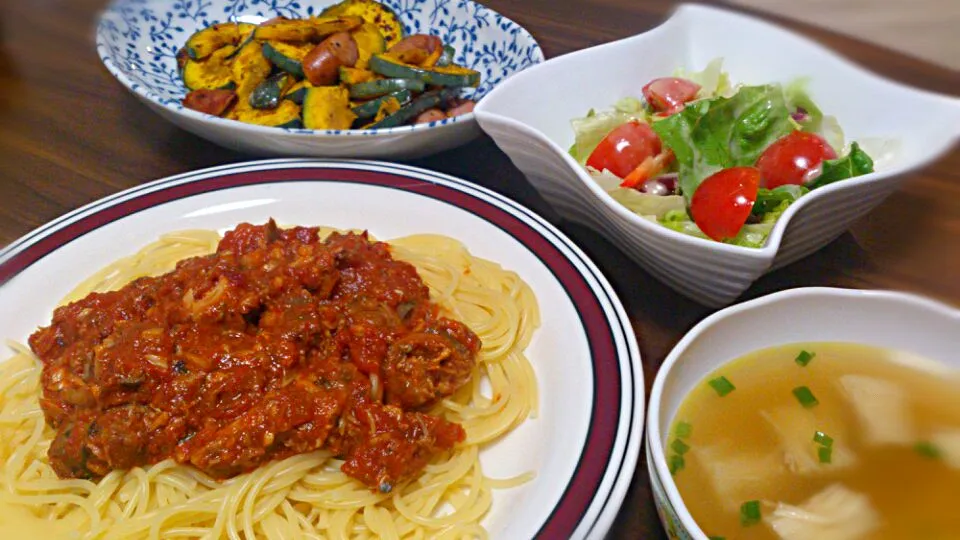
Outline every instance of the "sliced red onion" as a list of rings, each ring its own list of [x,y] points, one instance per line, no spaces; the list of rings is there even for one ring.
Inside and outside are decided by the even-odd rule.
[[[809,119],[809,114],[807,110],[802,107],[798,106],[795,112],[790,115],[795,121],[799,122],[803,122]]]
[[[675,195],[677,187],[678,177],[677,173],[670,173],[653,178],[646,181],[640,186],[639,191],[653,195],[664,196]]]

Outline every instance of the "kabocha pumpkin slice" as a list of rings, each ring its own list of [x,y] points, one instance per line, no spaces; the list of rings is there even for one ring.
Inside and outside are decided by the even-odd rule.
[[[227,117],[236,120],[247,123],[273,127],[292,128],[302,127],[301,114],[301,106],[289,100],[281,100],[279,105],[272,109],[255,109],[241,101],[228,113]]]
[[[351,31],[359,50],[359,57],[356,63],[356,67],[362,69],[366,69],[373,54],[378,54],[386,51],[386,42],[384,38],[376,24],[369,22],[364,22],[361,26]]]
[[[237,48],[235,50],[228,58],[231,58],[239,52],[242,47],[254,39],[254,32],[258,25],[247,23],[238,23],[238,28],[239,36]]]
[[[401,90],[366,102],[353,107],[352,110],[358,119],[364,120],[375,117],[380,110],[381,104],[388,99],[392,99],[397,101],[399,105],[403,105],[411,99],[412,95],[409,90]]]
[[[254,35],[256,39],[265,40],[275,40],[300,43],[305,42],[316,42],[329,35],[339,32],[346,32],[358,27],[364,22],[362,18],[354,16],[290,20],[282,20],[266,26],[262,25],[257,28]]]
[[[293,77],[287,73],[281,72],[269,77],[258,85],[252,92],[249,97],[249,103],[251,107],[258,109],[272,109],[277,107],[286,89],[294,83]]]
[[[351,85],[370,81],[375,79],[377,75],[370,71],[364,69],[352,68],[345,66],[341,66],[339,69],[339,79],[341,84]]]
[[[235,47],[228,45],[215,51],[205,59],[200,61],[187,59],[181,72],[181,76],[185,85],[189,90],[208,89],[230,89],[235,87],[232,70],[228,58],[234,54]]]
[[[268,77],[272,69],[271,63],[264,57],[261,44],[256,41],[252,41],[242,47],[241,51],[232,59],[231,68],[234,81],[237,85],[237,92],[241,102],[246,101],[255,88]]]
[[[357,116],[350,109],[348,90],[341,87],[323,86],[308,89],[303,101],[303,126],[309,129],[327,130],[329,129],[338,130],[350,129]]]
[[[302,80],[291,86],[284,92],[282,99],[288,99],[298,104],[302,104],[306,91],[314,86],[307,80]]]
[[[422,94],[393,114],[367,127],[371,129],[375,129],[396,127],[404,124],[415,118],[421,113],[429,109],[435,108],[455,97],[457,93],[456,89],[446,88],[442,89],[432,90]]]
[[[265,57],[274,65],[278,68],[299,78],[304,78],[304,73],[302,63],[307,54],[312,50],[315,45],[311,43],[296,44],[279,41],[268,41],[263,44],[262,50]]]
[[[415,92],[421,92],[426,88],[426,84],[422,81],[414,79],[380,79],[354,84],[349,87],[349,94],[351,98],[358,99],[367,99],[381,96],[402,90],[407,90]]]
[[[342,16],[360,16],[364,21],[376,25],[385,41],[386,47],[391,47],[405,37],[404,27],[400,22],[398,16],[388,7],[374,0],[345,0],[324,10],[320,15],[321,17]]]
[[[420,80],[427,84],[436,86],[461,87],[476,86],[480,80],[480,72],[456,65],[451,65],[440,67],[425,68],[401,62],[394,58],[389,54],[381,54],[372,56],[369,69],[388,78],[403,78]]]
[[[236,45],[240,39],[240,31],[237,23],[227,22],[212,25],[193,34],[187,41],[185,47],[188,56],[194,60],[201,60],[207,58],[215,51],[226,45]]]

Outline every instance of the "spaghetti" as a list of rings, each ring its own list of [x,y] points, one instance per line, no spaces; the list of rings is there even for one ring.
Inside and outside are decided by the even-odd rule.
[[[463,322],[481,338],[483,346],[469,382],[429,412],[463,426],[467,439],[450,454],[428,464],[419,476],[387,493],[376,492],[340,471],[341,461],[320,450],[267,463],[251,472],[222,481],[169,459],[151,466],[111,471],[98,481],[57,478],[46,455],[54,435],[39,406],[41,365],[28,348],[12,343],[15,355],[0,367],[0,513],[8,506],[26,508],[35,519],[54,522],[73,537],[96,539],[161,538],[441,538],[486,537],[480,522],[492,504],[492,490],[516,486],[530,479],[529,474],[503,481],[485,477],[478,457],[484,445],[499,438],[536,413],[537,381],[524,352],[539,322],[538,305],[530,287],[515,274],[492,262],[474,257],[457,240],[437,235],[417,235],[389,241],[393,258],[413,264],[444,315]],[[93,292],[114,290],[139,277],[159,275],[172,270],[178,260],[214,252],[220,235],[209,231],[188,231],[169,234],[130,257],[115,262],[89,278],[67,296],[65,304]]]

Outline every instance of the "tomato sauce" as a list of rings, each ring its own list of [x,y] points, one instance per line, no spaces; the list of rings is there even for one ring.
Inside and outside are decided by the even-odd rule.
[[[95,294],[55,310],[51,325],[37,330],[28,340],[43,364],[41,408],[56,434],[49,450],[50,463],[61,478],[98,478],[113,470],[151,464],[170,457],[221,479],[249,471],[265,462],[325,448],[344,460],[343,472],[383,492],[420,471],[434,455],[450,449],[466,437],[461,426],[424,412],[426,408],[452,393],[469,380],[480,348],[480,339],[463,324],[440,316],[414,266],[392,259],[387,244],[369,241],[366,234],[333,234],[321,242],[316,228],[279,229],[272,221],[262,226],[242,224],[226,234],[213,255],[182,260],[170,274],[136,280],[118,291]]]

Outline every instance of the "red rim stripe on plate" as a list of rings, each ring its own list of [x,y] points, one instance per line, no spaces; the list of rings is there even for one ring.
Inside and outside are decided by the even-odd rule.
[[[171,201],[213,191],[242,186],[276,182],[301,181],[341,181],[384,186],[420,193],[467,210],[502,228],[532,251],[551,269],[570,296],[585,325],[593,359],[594,385],[593,413],[588,437],[577,468],[563,496],[538,533],[545,538],[566,537],[572,534],[592,502],[609,463],[619,422],[619,407],[621,392],[618,361],[610,327],[595,295],[574,266],[553,244],[521,220],[488,202],[456,189],[395,173],[329,168],[299,168],[237,173],[202,179],[165,188],[114,204],[58,229],[15,255],[0,271],[0,283],[4,283],[20,272],[52,251],[93,230],[129,215]]]

